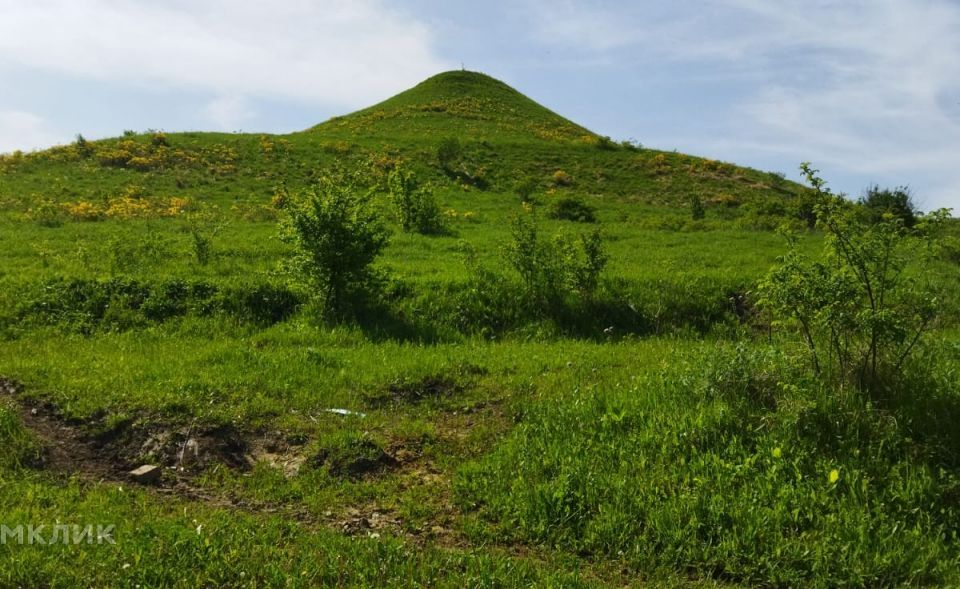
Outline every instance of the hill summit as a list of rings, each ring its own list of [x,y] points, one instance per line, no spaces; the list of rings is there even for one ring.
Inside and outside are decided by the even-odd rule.
[[[415,138],[427,139],[432,135],[452,135],[479,140],[493,139],[520,142],[533,140],[562,142],[595,141],[595,134],[546,108],[504,83],[483,73],[458,70],[438,74],[389,99],[346,116],[336,117],[309,130],[329,134],[347,133],[374,138]]]

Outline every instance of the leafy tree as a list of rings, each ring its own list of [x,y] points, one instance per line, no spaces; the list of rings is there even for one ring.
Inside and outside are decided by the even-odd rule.
[[[377,281],[371,265],[388,243],[388,232],[370,205],[368,194],[359,189],[355,179],[344,173],[333,177],[324,175],[312,188],[307,189],[285,207],[285,215],[281,222],[281,239],[293,245],[293,252],[289,260],[288,269],[298,280],[313,288],[325,314],[329,317],[341,316],[350,311],[355,303],[372,289]]]
[[[937,229],[947,217],[947,210],[919,217],[914,227],[907,227],[902,218],[888,215],[876,222],[865,221],[855,204],[830,191],[814,169],[805,163],[800,167],[812,187],[817,224],[826,234],[825,248],[820,258],[812,259],[798,251],[792,238],[790,250],[760,284],[761,304],[771,311],[775,325],[796,329],[801,335],[809,353],[813,372],[864,388],[881,386],[884,377],[898,372],[937,316],[938,299],[919,279],[905,275],[907,266],[930,248],[925,247],[937,238]]]
[[[898,187],[894,189],[882,189],[876,185],[869,187],[859,202],[863,207],[867,220],[872,223],[878,223],[884,220],[885,215],[889,215],[901,220],[906,227],[911,227],[917,222],[917,211],[912,199],[912,195],[907,187]]]

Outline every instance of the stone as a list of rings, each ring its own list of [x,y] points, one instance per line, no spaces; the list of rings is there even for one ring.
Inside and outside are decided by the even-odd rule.
[[[162,472],[160,467],[153,465],[143,465],[129,473],[135,482],[142,484],[156,484],[160,482]]]

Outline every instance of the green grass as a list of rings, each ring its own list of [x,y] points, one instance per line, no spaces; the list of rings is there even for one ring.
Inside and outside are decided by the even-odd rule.
[[[725,586],[948,585],[960,583],[958,436],[957,257],[950,247],[932,266],[908,271],[936,280],[945,314],[906,377],[878,400],[815,382],[806,374],[800,346],[778,334],[754,307],[756,284],[788,247],[773,227],[797,223],[792,209],[803,189],[774,175],[714,161],[608,142],[491,78],[470,72],[448,72],[373,107],[285,136],[200,133],[140,134],[0,158],[0,376],[22,382],[23,390],[0,397],[0,524],[116,524],[116,545],[0,546],[0,586],[39,586]],[[377,266],[388,278],[383,293],[350,323],[324,324],[316,318],[309,293],[279,270],[290,248],[279,240],[273,196],[281,185],[293,194],[332,166],[362,167],[375,205],[394,233]],[[525,176],[536,179],[536,214],[543,236],[567,239],[599,226],[611,261],[593,298],[571,296],[545,307],[529,301],[505,257],[512,219],[525,211],[512,187]],[[382,188],[385,173],[400,162],[432,184],[450,233],[428,236],[401,232]],[[596,208],[597,224],[550,219],[555,203],[573,196]],[[122,472],[146,461],[165,466],[163,490],[135,486]],[[199,437],[214,460],[173,471],[190,436]],[[437,147],[450,137],[459,138],[463,153],[449,170],[437,161]],[[194,250],[192,230],[212,235],[212,258],[203,265]],[[799,248],[814,255],[824,243],[818,232],[800,231]],[[695,193],[706,203],[706,219],[694,221],[688,207]]]

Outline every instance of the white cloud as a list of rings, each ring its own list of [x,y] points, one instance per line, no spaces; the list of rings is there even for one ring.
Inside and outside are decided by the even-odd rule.
[[[21,150],[25,151],[42,147],[46,147],[65,140],[64,136],[51,128],[43,118],[31,113],[13,110],[0,111],[0,153],[11,152],[15,150]]]
[[[394,11],[381,0],[277,0],[270,2],[251,0],[133,0],[121,2],[113,0],[0,0],[0,63],[24,68],[37,68],[89,79],[209,92],[215,95],[289,99],[338,105],[359,105],[386,96],[449,66],[433,55],[428,27]]]
[[[616,5],[596,1],[562,2],[553,9],[538,1],[537,18],[532,19],[540,41],[593,54],[616,54],[615,63],[641,63],[648,69],[664,62],[677,73],[693,66],[748,87],[752,96],[728,108],[731,122],[717,137],[688,138],[702,145],[726,144],[734,153],[777,152],[792,160],[818,160],[846,173],[924,182],[929,192],[925,199],[930,205],[960,207],[960,167],[955,162],[960,145],[960,4],[952,0],[717,0],[710,2],[677,1],[665,10],[666,3],[647,2]]]
[[[223,131],[239,131],[242,123],[253,118],[255,114],[245,98],[241,96],[221,96],[211,101],[206,105],[205,114]]]

